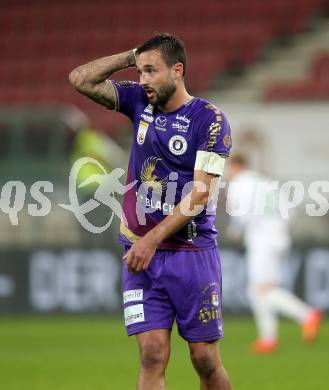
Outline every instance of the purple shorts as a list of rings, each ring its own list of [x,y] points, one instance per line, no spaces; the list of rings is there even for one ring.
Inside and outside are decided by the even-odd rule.
[[[123,268],[123,296],[125,325],[129,336],[138,333],[156,329],[171,329],[175,319],[177,324],[179,333],[185,340],[192,342],[212,341],[223,338],[222,313],[222,296],[221,269],[218,248],[199,250],[200,251],[184,251],[158,250],[152,260],[147,270],[139,274],[135,275],[127,272],[125,263]]]

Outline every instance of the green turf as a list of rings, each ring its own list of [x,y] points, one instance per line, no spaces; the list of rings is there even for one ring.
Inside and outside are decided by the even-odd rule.
[[[9,390],[125,390],[134,389],[138,364],[136,344],[134,338],[127,338],[121,320],[117,318],[99,317],[67,318],[63,317],[35,318],[14,317],[0,319],[0,389]],[[324,324],[317,344],[310,346],[300,344],[299,330],[295,325],[285,322],[281,323],[281,348],[277,354],[269,356],[254,356],[248,352],[248,344],[253,338],[255,330],[250,318],[226,318],[225,325],[226,337],[221,343],[223,361],[230,375],[235,390],[253,389],[262,390],[273,389],[286,390],[329,390],[329,324]],[[189,390],[198,389],[198,381],[189,361],[187,346],[174,331],[172,355],[167,374],[168,390]]]

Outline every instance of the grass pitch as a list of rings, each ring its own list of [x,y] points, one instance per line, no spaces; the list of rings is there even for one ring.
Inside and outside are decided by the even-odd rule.
[[[125,390],[134,389],[138,367],[137,345],[135,339],[126,336],[121,318],[98,317],[0,317],[0,390]],[[255,336],[254,324],[250,318],[228,317],[225,320],[225,338],[221,343],[223,361],[229,373],[235,390],[257,389],[262,390],[324,390],[329,388],[329,324],[325,323],[317,342],[312,347],[301,344],[299,330],[293,323],[281,322],[281,348],[276,354],[269,356],[254,356],[248,350],[248,346]],[[191,390],[198,389],[198,380],[189,361],[187,345],[177,334],[175,329],[172,340],[172,354],[167,373],[168,390]]]

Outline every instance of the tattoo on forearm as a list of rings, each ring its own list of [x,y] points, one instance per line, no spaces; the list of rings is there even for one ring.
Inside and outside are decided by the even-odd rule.
[[[98,103],[103,105],[110,109],[116,109],[116,96],[113,85],[109,82],[105,82],[114,72],[135,66],[135,57],[133,51],[130,51],[99,59],[80,66],[71,72],[70,76],[70,80],[73,86],[80,92]]]

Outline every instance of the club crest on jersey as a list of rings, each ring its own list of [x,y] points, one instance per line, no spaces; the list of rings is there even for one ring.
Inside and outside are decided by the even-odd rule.
[[[212,294],[211,292],[211,304],[216,307],[218,307],[220,302],[219,301],[219,294],[217,292],[213,292]]]
[[[179,135],[174,135],[176,136],[171,137],[168,144],[170,152],[173,154],[179,156],[177,155],[182,155],[186,152],[187,148],[187,142],[185,138]]]
[[[230,148],[232,143],[231,136],[228,134],[226,134],[223,138],[223,143],[226,148]]]
[[[137,137],[137,141],[139,145],[143,145],[145,140],[146,135],[149,125],[150,124],[143,121],[140,121],[138,129]]]

